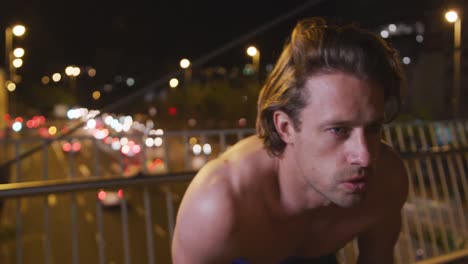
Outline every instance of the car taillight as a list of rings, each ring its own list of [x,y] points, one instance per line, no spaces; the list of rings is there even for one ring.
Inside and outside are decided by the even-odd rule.
[[[68,152],[72,149],[72,147],[70,143],[68,142],[67,142],[63,144],[62,147],[63,151]]]
[[[101,190],[98,192],[98,199],[102,201],[103,200],[105,199],[107,194],[106,193],[105,191]]]
[[[72,148],[74,152],[78,152],[81,148],[81,143],[77,142],[75,142],[72,144]]]

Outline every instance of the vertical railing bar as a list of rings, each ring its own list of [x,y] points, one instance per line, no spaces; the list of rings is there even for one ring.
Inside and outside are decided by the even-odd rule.
[[[242,138],[243,140],[243,132],[238,130],[237,133],[237,138],[239,142]]]
[[[141,166],[140,170],[143,174],[148,175],[149,170],[148,172],[147,159],[148,159],[147,152],[149,148],[146,144],[146,143],[143,137],[140,145],[141,145],[141,149],[140,153],[141,157]]]
[[[408,242],[408,246],[407,250],[408,256],[410,261],[414,261],[415,259],[414,251],[414,247],[411,235],[410,236],[409,223],[408,218],[406,214],[402,214],[402,225],[403,233],[407,238]]]
[[[408,256],[411,260],[415,259],[413,254],[414,250],[413,243],[411,239],[411,237],[409,229],[409,225],[407,216],[404,212],[401,217],[402,221],[402,233],[407,237],[408,241],[408,249],[407,247],[408,252]],[[388,125],[384,127],[384,131],[386,138],[386,140],[387,144],[388,144],[394,148],[395,148],[392,137],[391,136],[390,128],[392,127],[397,128],[398,124],[391,126]],[[397,140],[401,140],[401,139],[397,137]],[[408,176],[409,178],[409,173]]]
[[[98,142],[96,138],[92,138],[93,148],[94,166],[93,168],[94,172],[94,176],[99,176],[100,174],[100,166],[99,168],[100,161],[100,157],[97,144],[98,144]]]
[[[465,196],[465,201],[468,206],[468,192],[467,173],[463,165],[463,157],[459,157],[461,158],[457,160],[461,173],[461,177],[463,189]],[[460,144],[464,147],[468,146],[467,139],[465,132],[463,128],[463,124],[461,122],[457,122],[457,128],[459,132],[460,136]],[[465,153],[464,155],[466,163],[467,165],[468,163],[468,153]]]
[[[123,177],[125,173],[125,159],[124,154],[119,151],[118,154],[119,152],[119,161],[120,171],[120,175],[118,175]]]
[[[450,154],[445,155],[448,164],[450,181],[455,197],[455,204],[456,210],[451,210],[451,213],[453,218],[454,224],[453,235],[457,234],[458,232],[455,219],[458,211],[459,212],[460,222],[460,228],[462,228],[462,230],[466,230],[464,218],[463,214],[461,214],[463,211],[461,205],[461,201],[460,194],[458,190],[457,181],[455,177],[455,172],[453,164],[452,155]],[[447,133],[449,133],[444,129],[442,129],[442,142],[448,146],[449,146],[449,141]]]
[[[200,156],[204,158],[203,159],[206,163],[208,158],[207,155],[205,153],[204,148],[204,144],[208,143],[207,142],[207,137],[206,133],[202,133],[201,136],[201,140],[200,144],[202,149],[201,150]]]
[[[171,172],[169,165],[169,155],[168,142],[169,136],[163,135],[161,137],[163,140],[162,146],[164,150],[164,164],[167,172]]]
[[[126,199],[125,195],[122,199],[121,205],[121,209],[122,229],[123,241],[124,251],[125,263],[127,264],[131,264],[130,247],[129,233],[128,224],[128,211]]]
[[[174,211],[173,198],[171,190],[168,187],[165,191],[166,201],[166,206],[168,214],[168,227],[169,237],[169,241],[172,241],[173,237],[174,227],[175,223],[174,216]]]
[[[79,253],[78,251],[79,247],[78,242],[77,211],[76,196],[76,192],[75,194],[74,192],[70,194],[71,202],[71,227],[72,251],[72,258],[73,264],[79,264]],[[74,163],[74,154],[73,152],[69,152],[69,161],[70,173],[69,178],[74,178],[75,176]]]
[[[21,199],[17,199],[16,205],[16,259],[16,263],[18,264],[22,264],[23,262],[23,247],[22,249],[23,243],[23,230],[22,226],[21,203]],[[21,160],[19,159],[20,149],[19,140],[15,140],[14,142],[15,150],[15,163],[16,167],[15,178],[15,183],[19,183],[21,179],[20,169],[21,171]]]
[[[223,153],[226,149],[226,137],[225,133],[224,133],[220,131],[219,133],[219,137],[220,141],[219,140],[220,146],[220,153]]]
[[[452,134],[453,139],[455,148],[458,149],[464,146],[466,142],[466,137],[463,130],[460,130],[460,122],[456,121],[450,123],[450,130]],[[463,162],[463,154],[457,153],[456,152],[455,157],[457,167],[460,174],[460,178],[462,186],[462,190],[467,204],[468,206],[468,185],[466,177],[466,173]],[[467,222],[465,221],[462,223],[465,225],[465,234],[468,235],[468,231],[465,224]],[[459,135],[457,137],[457,130]],[[464,215],[462,210],[461,214]],[[461,203],[463,206],[463,201]],[[468,159],[467,162],[468,165]]]
[[[105,255],[105,244],[103,231],[102,208],[102,206],[98,199],[96,199],[96,225],[97,231],[96,238],[98,250],[98,258],[100,264],[105,264],[106,260]],[[100,168],[99,163],[100,157],[98,147],[98,143],[97,139],[93,138],[92,140],[93,146],[93,153],[94,161],[93,172],[93,176],[97,177],[101,177],[100,172]]]
[[[44,246],[44,259],[46,264],[50,264],[51,262],[51,256],[50,235],[49,210],[48,201],[48,196],[45,196],[44,199],[43,210],[44,208],[44,229],[45,233]],[[43,145],[43,180],[46,181],[48,180],[48,166],[49,161],[48,156],[48,145],[44,140]]]
[[[450,177],[453,191],[455,196],[456,208],[459,216],[460,226],[464,235],[467,229],[466,226],[466,220],[463,211],[462,205],[462,201],[459,188],[458,187],[458,183],[456,177],[456,173],[453,162],[453,155],[447,155],[449,170]],[[453,125],[449,124],[449,129],[450,135],[453,140],[454,147],[457,148],[458,144],[457,139],[455,135]],[[448,136],[446,131],[444,129],[443,137],[443,141],[448,145]],[[459,157],[460,154],[455,154],[455,158]]]
[[[422,206],[423,213],[425,218],[427,219],[430,239],[431,241],[432,251],[435,255],[437,251],[438,252],[436,244],[436,239],[433,225],[432,220],[429,213],[429,206],[430,205],[426,204]],[[422,175],[422,171],[420,161],[420,159],[414,159],[414,164],[416,168],[416,178],[418,182],[420,195],[423,201],[428,201],[424,181]],[[409,125],[407,127],[407,131],[410,137],[410,148],[413,153],[417,153],[417,148],[414,136],[413,126]],[[424,253],[426,256],[427,254],[425,251]]]
[[[403,160],[405,167],[409,177],[408,183],[409,185],[409,193],[408,191],[409,200],[416,202],[414,191],[413,181],[409,164],[409,161],[405,160]],[[423,236],[422,231],[421,224],[418,212],[416,210],[415,214],[416,224],[415,222],[416,227],[416,231],[418,240],[418,247],[422,249],[423,247],[424,249]],[[402,127],[399,124],[396,128],[397,137],[400,147],[401,151],[405,152],[407,150],[403,137]]]
[[[442,199],[439,195],[439,191],[436,187],[436,183],[434,173],[434,168],[432,164],[432,159],[427,156],[425,160],[431,187],[431,191],[434,197],[434,200],[438,203],[440,203]],[[444,225],[443,216],[441,210],[436,210],[436,216],[439,228],[442,230],[441,235],[445,253],[447,253],[450,251],[447,233],[447,230],[445,230]],[[425,150],[429,149],[429,147],[425,133],[422,133],[421,136],[422,143]],[[430,122],[427,127],[429,132],[429,138],[433,139],[432,138],[434,131],[433,125]]]
[[[103,229],[102,210],[102,206],[98,199],[96,199],[96,218],[97,232],[97,236],[98,254],[99,262],[100,264],[104,264],[106,263],[105,250],[105,243]]]
[[[428,174],[430,185],[431,190],[433,198],[435,201],[439,202],[440,200],[436,186],[433,168],[431,159],[427,156],[424,160]],[[428,144],[426,136],[423,127],[419,126],[418,131],[422,146],[422,150],[427,151],[428,149]],[[436,224],[439,228],[443,228],[442,214],[440,210],[436,210],[436,218],[437,224]],[[444,247],[448,252],[448,241],[446,232],[442,232],[442,236]],[[436,243],[434,254],[437,255],[439,254],[439,249]],[[431,129],[430,127],[427,129]]]
[[[468,120],[466,123],[466,131],[462,122],[457,122],[457,128],[459,132],[460,136],[460,142],[463,148],[464,147],[468,147]]]
[[[154,249],[154,245],[152,227],[152,215],[151,204],[148,187],[146,186],[145,185],[143,192],[144,198],[145,216],[145,220],[147,239],[147,248],[148,260],[148,264],[154,264],[155,262]]]
[[[190,156],[190,146],[188,136],[186,131],[184,131],[183,135],[184,153],[184,165],[186,170],[190,170],[191,168],[190,159],[189,154]]]
[[[448,190],[448,186],[445,177],[445,173],[443,169],[443,166],[442,161],[440,156],[437,156],[435,157],[440,180],[441,180],[442,188],[443,200],[444,198],[447,203],[448,211],[449,224],[452,230],[453,235],[456,231],[455,226],[455,222],[453,216],[453,211],[449,196]],[[433,146],[437,146],[437,142],[434,130],[434,126],[432,125],[431,124],[430,134]],[[436,127],[439,124],[435,123]]]
[[[389,125],[385,125],[383,130],[384,132],[384,141],[389,145],[392,147],[393,147],[393,141],[391,137],[390,128],[390,126]]]

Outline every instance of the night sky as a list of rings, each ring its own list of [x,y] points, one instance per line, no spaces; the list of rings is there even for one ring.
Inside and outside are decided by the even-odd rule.
[[[179,60],[184,57],[196,60],[219,48],[229,44],[261,26],[265,25],[307,3],[315,3],[300,11],[295,15],[236,45],[218,56],[207,61],[203,66],[226,66],[241,65],[251,60],[245,54],[245,48],[252,44],[257,46],[261,51],[262,64],[273,63],[279,54],[285,40],[298,19],[309,16],[324,16],[342,22],[354,22],[373,30],[387,23],[402,21],[410,22],[437,19],[445,6],[452,5],[451,1],[433,0],[397,0],[393,1],[369,0],[328,0],[248,1],[244,0],[232,1],[210,1],[171,0],[147,1],[136,0],[130,1],[56,1],[29,1],[13,0],[2,1],[0,23],[2,29],[17,22],[25,23],[28,35],[14,43],[26,49],[25,65],[20,71],[24,78],[24,85],[33,85],[40,82],[40,76],[62,71],[66,65],[92,66],[97,69],[97,76],[102,83],[111,82],[114,75],[141,76],[147,83],[177,69]],[[3,63],[4,52],[0,56]],[[3,33],[0,39],[3,44]]]

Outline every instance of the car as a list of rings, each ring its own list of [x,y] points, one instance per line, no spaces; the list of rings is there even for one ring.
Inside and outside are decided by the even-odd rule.
[[[113,190],[106,190],[102,189],[98,191],[97,197],[102,206],[106,208],[119,207],[121,204],[124,197],[124,193],[123,189]]]

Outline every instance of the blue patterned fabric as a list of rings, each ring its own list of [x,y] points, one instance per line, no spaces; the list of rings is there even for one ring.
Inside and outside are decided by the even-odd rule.
[[[338,264],[337,260],[334,254],[330,254],[332,255],[328,255],[317,258],[307,258],[295,256],[289,257],[277,264]],[[255,263],[250,263],[244,258],[237,258],[230,264],[253,264]]]

